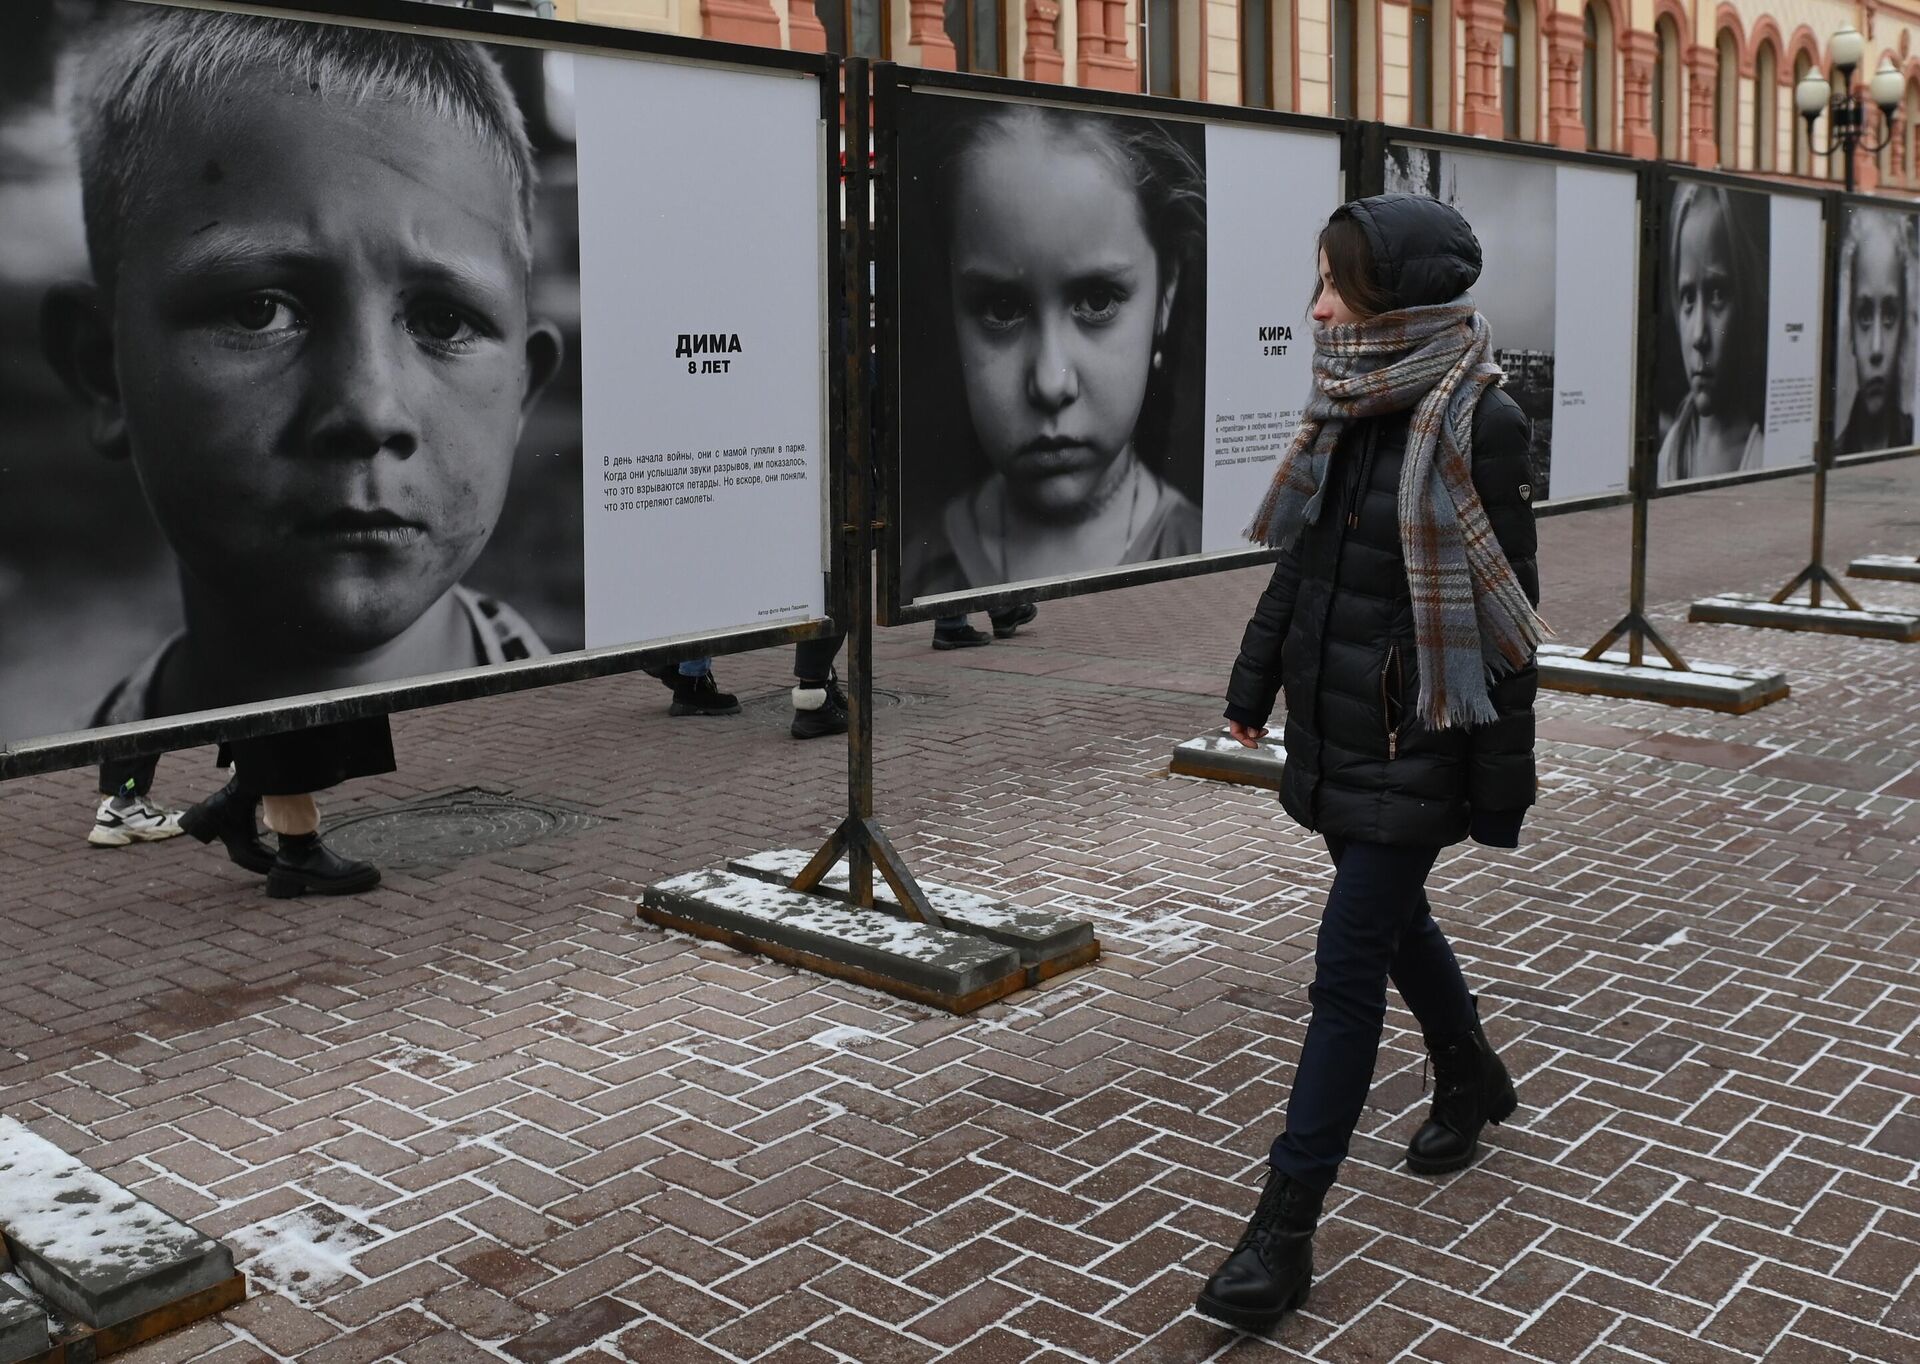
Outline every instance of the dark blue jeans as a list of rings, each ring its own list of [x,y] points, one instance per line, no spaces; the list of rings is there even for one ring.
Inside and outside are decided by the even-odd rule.
[[[1336,870],[1316,943],[1311,1018],[1287,1106],[1285,1131],[1272,1145],[1269,1162],[1277,1170],[1310,1187],[1322,1190],[1333,1183],[1368,1095],[1384,1022],[1389,978],[1428,1036],[1452,1036],[1469,1030],[1475,1019],[1473,1002],[1449,942],[1432,916],[1423,885],[1438,855],[1439,848],[1350,842],[1330,837],[1326,840]]]

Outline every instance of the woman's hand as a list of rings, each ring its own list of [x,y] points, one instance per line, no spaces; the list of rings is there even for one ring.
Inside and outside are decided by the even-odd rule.
[[[1251,727],[1230,719],[1228,727],[1231,737],[1243,746],[1249,748],[1258,748],[1260,740],[1264,738],[1269,731],[1266,727]]]

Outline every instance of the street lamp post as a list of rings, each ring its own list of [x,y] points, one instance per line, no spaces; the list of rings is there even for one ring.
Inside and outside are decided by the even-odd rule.
[[[1851,194],[1855,188],[1855,150],[1862,148],[1875,154],[1891,143],[1896,115],[1904,90],[1904,78],[1885,57],[1867,86],[1870,100],[1882,112],[1881,128],[1877,139],[1868,134],[1867,102],[1854,92],[1853,78],[1865,51],[1865,38],[1848,23],[1835,33],[1828,48],[1837,82],[1831,82],[1815,68],[1798,83],[1795,92],[1796,107],[1807,124],[1809,150],[1818,155],[1843,154],[1845,190]],[[1822,112],[1831,112],[1829,142],[1824,149],[1814,145],[1814,128]]]

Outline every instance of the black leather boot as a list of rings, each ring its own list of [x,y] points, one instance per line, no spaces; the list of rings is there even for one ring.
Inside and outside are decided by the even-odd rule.
[[[242,793],[235,779],[207,798],[182,813],[180,820],[181,829],[205,845],[217,837],[223,842],[230,860],[244,869],[259,874],[269,874],[275,863],[275,852],[261,838],[256,819],[259,798]]]
[[[1450,1038],[1424,1038],[1432,1063],[1435,1091],[1431,1114],[1409,1144],[1407,1164],[1415,1173],[1442,1174],[1466,1168],[1476,1155],[1479,1135],[1487,1121],[1499,1125],[1517,1109],[1517,1096],[1509,1073],[1489,1043],[1480,1024],[1475,999],[1475,1022],[1469,1031]]]
[[[1313,1274],[1312,1240],[1324,1199],[1325,1190],[1311,1190],[1270,1167],[1260,1202],[1235,1249],[1209,1279],[1196,1300],[1197,1311],[1209,1317],[1248,1332],[1263,1333],[1306,1300]]]
[[[292,898],[307,894],[348,894],[370,889],[380,883],[380,871],[370,863],[349,860],[328,849],[317,833],[297,836],[282,835],[279,841],[279,854],[268,874],[267,893],[273,898]]]

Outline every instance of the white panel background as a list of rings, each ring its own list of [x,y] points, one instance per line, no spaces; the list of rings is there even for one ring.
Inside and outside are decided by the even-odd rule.
[[[1776,417],[1775,389],[1809,380],[1818,385],[1822,327],[1823,217],[1819,201],[1775,195],[1770,205],[1768,350],[1767,355],[1767,412],[1763,467],[1810,463],[1813,458],[1818,414],[1786,424]],[[1800,327],[1797,333],[1789,335],[1788,326]]]
[[[1207,420],[1202,527],[1202,550],[1208,553],[1248,548],[1243,532],[1261,501],[1298,420],[1276,434],[1264,459],[1216,468],[1216,419],[1219,414],[1299,412],[1311,387],[1312,336],[1306,314],[1315,276],[1317,235],[1341,200],[1340,146],[1334,136],[1268,128],[1210,126],[1207,132],[1208,225]],[[1294,334],[1285,356],[1264,356],[1260,327],[1289,324]]]
[[[791,622],[823,615],[824,346],[823,138],[817,84],[802,77],[580,55],[576,60],[583,351],[586,641],[589,648]],[[804,442],[809,477],[776,484],[712,490],[715,502],[609,514],[602,472],[612,456]],[[682,333],[737,332],[743,347],[724,374],[688,374],[688,357],[674,353]]]
[[[1555,359],[1556,389],[1550,488],[1551,500],[1625,490],[1632,456],[1639,227],[1636,180],[1632,174],[1561,165],[1557,171],[1556,198],[1557,236],[1553,286],[1556,292]]]

